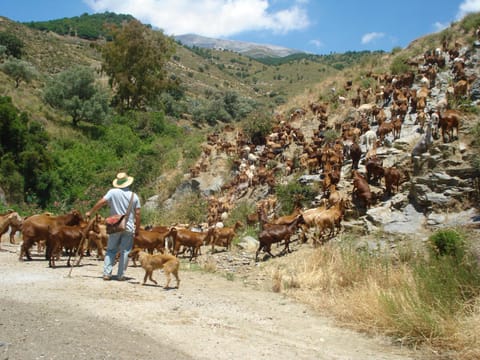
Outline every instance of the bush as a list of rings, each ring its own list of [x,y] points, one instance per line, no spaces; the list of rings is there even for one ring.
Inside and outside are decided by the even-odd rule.
[[[296,206],[303,204],[310,204],[314,199],[317,194],[313,189],[313,188],[302,184],[295,180],[285,185],[280,185],[275,188],[278,200],[281,206],[280,214],[288,214],[292,213]]]
[[[241,202],[237,203],[230,213],[229,217],[226,222],[225,226],[231,226],[237,222],[235,221],[240,221],[245,224],[246,222],[247,215],[248,215],[256,211],[255,205],[246,201],[239,201]]]
[[[329,129],[324,132],[324,138],[326,143],[332,142],[339,138],[340,136],[339,132],[333,129]]]
[[[254,112],[249,115],[245,121],[242,126],[244,132],[253,144],[258,145],[265,144],[265,136],[270,132],[272,128],[272,124],[271,117],[264,113],[260,112]]]
[[[390,72],[395,75],[397,75],[405,73],[409,71],[409,67],[406,62],[407,59],[406,56],[398,55],[393,60],[390,66]]]
[[[429,249],[432,256],[437,258],[445,256],[449,256],[454,258],[460,261],[464,257],[465,251],[465,241],[463,237],[456,231],[452,229],[447,229],[445,230],[440,230],[431,235],[429,239]]]
[[[23,41],[18,38],[14,35],[10,33],[6,32],[0,32],[0,45],[4,46],[6,49],[6,54],[10,56],[12,56],[16,58],[21,58],[23,50],[24,45]]]

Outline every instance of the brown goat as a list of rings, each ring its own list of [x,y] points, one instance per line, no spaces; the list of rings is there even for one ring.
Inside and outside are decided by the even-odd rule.
[[[385,182],[385,184],[386,188],[385,193],[387,195],[391,195],[392,193],[393,186],[397,187],[396,188],[396,192],[398,192],[399,187],[400,183],[401,175],[400,171],[394,167],[384,168]]]
[[[232,241],[235,236],[237,229],[244,225],[238,220],[233,227],[214,228],[213,236],[211,237],[211,241],[212,248],[211,252],[214,253],[215,251],[215,245],[224,247],[230,250]]]
[[[20,229],[23,221],[19,214],[13,211],[9,211],[9,212],[4,214],[0,214],[0,237],[7,232],[10,227],[10,243],[13,244],[15,243],[14,238],[16,231]]]
[[[167,228],[167,230],[162,231],[146,230],[140,229],[137,234],[134,238],[134,246],[145,250],[146,251],[151,254],[156,250],[162,253],[166,252],[165,251],[165,241],[167,237],[172,235],[173,231],[172,232],[173,228]],[[161,229],[158,230],[163,230],[163,228]]]
[[[438,125],[441,130],[443,142],[447,143],[446,136],[447,134],[450,142],[454,139],[454,128],[456,131],[456,135],[458,139],[458,133],[460,121],[460,115],[457,111],[453,110],[447,110],[443,113],[439,113],[439,123]]]
[[[327,229],[330,229],[328,236],[331,237],[335,235],[335,231],[336,227],[340,232],[341,225],[341,221],[343,218],[345,204],[344,203],[345,199],[342,199],[333,206],[326,210],[320,213],[315,217],[314,221],[319,232],[319,238],[320,242],[324,243],[325,241],[323,238]],[[316,244],[316,240],[314,240],[314,247]]]
[[[285,240],[285,246],[281,253],[290,252],[289,244],[290,238],[299,225],[304,223],[303,215],[298,215],[296,219],[291,223],[287,225],[273,224],[265,228],[260,232],[259,237],[259,247],[256,252],[255,261],[258,261],[258,255],[262,249],[266,252],[273,257],[275,256],[271,253],[271,247],[272,243],[279,243]]]
[[[173,245],[173,254],[178,257],[179,251],[181,246],[192,249],[191,250],[190,262],[194,257],[196,258],[200,253],[201,246],[208,243],[213,235],[214,228],[212,227],[204,232],[195,232],[188,229],[177,228],[173,227],[172,229]]]
[[[364,207],[368,209],[372,205],[373,201],[373,195],[369,187],[367,180],[355,169],[353,172],[353,197],[360,200],[363,204]]]
[[[63,247],[68,255],[67,266],[71,267],[70,261],[76,250],[81,255],[83,252],[83,247],[86,243],[82,242],[87,238],[88,231],[92,228],[92,224],[96,219],[92,219],[89,223],[84,223],[80,225],[63,225],[57,226],[50,230],[46,245],[46,256],[49,261],[49,266],[55,268],[55,259],[58,253],[60,253]]]
[[[73,210],[65,215],[54,216],[47,214],[41,214],[33,215],[25,219],[22,228],[23,243],[22,243],[19,260],[23,260],[23,256],[26,256],[28,260],[32,260],[29,250],[36,241],[47,240],[49,236],[49,232],[59,226],[66,225],[78,225],[82,221],[82,217],[79,211]]]

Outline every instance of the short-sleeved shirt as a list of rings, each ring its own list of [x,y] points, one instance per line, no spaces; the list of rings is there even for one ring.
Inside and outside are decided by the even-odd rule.
[[[112,188],[105,194],[104,199],[108,202],[110,209],[110,215],[125,214],[128,208],[130,200],[132,195],[132,191],[128,188],[118,189],[120,188]],[[135,232],[135,210],[141,207],[139,197],[134,193],[133,200],[126,227],[126,230],[133,233]]]

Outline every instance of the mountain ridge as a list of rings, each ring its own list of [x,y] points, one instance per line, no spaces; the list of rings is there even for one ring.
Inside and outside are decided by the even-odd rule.
[[[184,45],[190,47],[196,46],[202,48],[221,50],[228,50],[240,53],[241,54],[255,58],[274,57],[283,57],[299,53],[306,54],[306,52],[297,49],[293,49],[274,45],[240,41],[233,40],[212,38],[194,34],[185,34],[173,36],[174,39],[180,42]]]

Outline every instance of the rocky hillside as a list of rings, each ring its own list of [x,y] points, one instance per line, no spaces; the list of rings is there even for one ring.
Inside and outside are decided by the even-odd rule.
[[[425,51],[425,55],[436,53],[440,65],[429,65],[427,56],[418,56],[409,59],[411,79],[400,86],[394,84],[403,77],[390,74],[368,74],[376,80],[370,94],[360,100],[360,104],[352,105],[357,89],[363,90],[360,83],[353,83],[343,99],[332,97],[327,103],[328,110],[323,115],[312,111],[312,103],[298,103],[297,111],[279,113],[274,131],[266,136],[263,144],[246,143],[239,130],[228,127],[212,136],[205,148],[196,168],[165,204],[167,206],[190,192],[202,192],[212,202],[219,203],[222,210],[209,218],[213,222],[228,221],[229,212],[241,202],[257,205],[269,198],[275,198],[275,186],[295,182],[305,184],[319,192],[315,203],[303,204],[304,209],[314,207],[330,194],[321,188],[325,180],[325,165],[310,169],[304,166],[302,160],[311,148],[315,149],[310,158],[317,158],[323,148],[333,146],[320,137],[331,132],[342,135],[336,139],[342,142],[343,158],[337,188],[351,205],[346,211],[343,223],[344,229],[370,233],[378,232],[421,236],[434,228],[446,226],[477,226],[479,221],[478,204],[479,194],[478,169],[472,167],[472,160],[478,156],[478,150],[472,146],[472,129],[478,125],[478,107],[480,83],[476,76],[480,71],[480,50],[475,43],[451,44],[441,50],[441,44]],[[396,168],[402,173],[400,187],[391,194],[386,193],[384,177],[369,184],[374,196],[374,203],[367,209],[359,203],[353,191],[352,166],[349,150],[352,143],[359,142],[362,154],[358,170],[362,175],[367,176],[367,157],[372,157],[372,150],[368,151],[365,131],[369,129],[379,136],[380,108],[385,116],[384,124],[393,123],[398,115],[401,120],[401,131],[395,138],[392,132],[388,132],[373,152],[383,168]],[[457,107],[453,111],[461,117],[458,134],[444,140],[436,122],[452,105]],[[397,107],[403,103],[393,94],[396,90],[407,95],[406,100],[407,107],[403,113]],[[469,82],[468,93],[458,94],[455,86],[464,79]],[[268,214],[271,219],[281,215],[281,204],[276,203],[276,207],[270,208]],[[359,130],[359,138],[346,135],[346,124]],[[459,61],[464,63],[464,73],[459,77],[454,68]],[[393,86],[393,93],[388,96],[378,95],[380,91]],[[421,106],[418,97],[427,88],[426,103]],[[435,74],[426,82],[429,69],[435,69]],[[146,203],[148,207],[156,207],[156,198]],[[420,142],[426,142],[425,150],[417,151]],[[274,182],[267,181],[269,173],[274,175]],[[424,115],[426,123],[422,125]],[[362,127],[367,121],[368,127]]]

